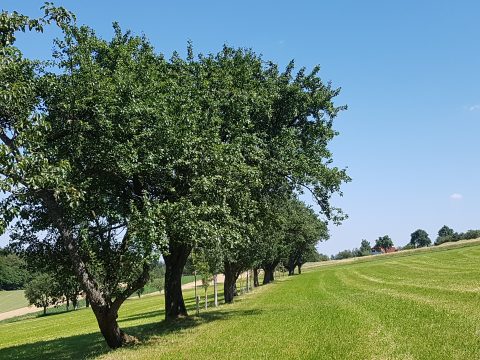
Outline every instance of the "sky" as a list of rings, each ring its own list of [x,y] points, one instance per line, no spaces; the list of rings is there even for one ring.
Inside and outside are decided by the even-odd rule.
[[[343,197],[332,197],[332,204],[343,209],[350,217],[340,226],[330,226],[330,239],[318,246],[319,251],[330,255],[344,249],[359,247],[361,240],[366,239],[372,243],[380,236],[389,235],[397,246],[409,243],[411,233],[420,228],[426,230],[434,241],[440,228],[445,224],[459,232],[480,228],[480,190],[479,142],[480,126],[480,1],[367,1],[237,1],[112,1],[55,1],[56,5],[65,7],[76,14],[78,23],[91,26],[98,34],[107,39],[113,35],[111,23],[117,20],[123,29],[129,29],[136,34],[145,34],[159,52],[169,55],[175,50],[185,55],[187,41],[192,40],[196,52],[209,53],[219,51],[224,43],[237,47],[247,47],[283,67],[293,58],[298,67],[321,65],[320,77],[343,89],[335,101],[337,105],[348,104],[348,110],[339,114],[333,124],[340,134],[330,145],[336,167],[347,168],[352,181],[342,187]],[[17,44],[27,57],[46,59],[50,56],[55,32],[48,29],[43,35],[19,35]],[[38,18],[43,1],[1,0],[0,8]]]

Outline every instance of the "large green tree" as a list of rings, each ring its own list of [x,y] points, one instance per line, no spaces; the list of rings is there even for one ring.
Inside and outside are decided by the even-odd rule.
[[[24,59],[18,49],[14,48],[11,40],[2,44],[0,74],[2,87],[0,97],[1,141],[1,188],[8,196],[3,202],[3,225],[15,220],[17,232],[27,246],[42,242],[66,252],[75,275],[89,299],[101,331],[110,347],[118,347],[133,339],[120,330],[117,322],[118,310],[124,301],[148,280],[149,264],[166,239],[158,203],[143,179],[147,176],[154,176],[159,171],[147,150],[151,145],[152,118],[149,107],[136,102],[151,90],[148,85],[158,80],[145,68],[161,69],[162,59],[154,54],[152,49],[144,39],[122,34],[118,28],[112,42],[101,41],[89,28],[76,26],[71,17],[61,9],[46,7],[46,16],[56,18],[64,33],[64,39],[57,41],[53,67],[55,71],[47,74],[37,63]],[[27,20],[17,14],[2,15],[2,29],[19,30]],[[151,100],[152,94],[144,100]]]
[[[252,192],[251,198],[257,206],[251,206],[261,215],[261,206],[271,198],[290,196],[306,191],[313,196],[314,200],[320,207],[321,214],[324,219],[339,223],[344,217],[340,210],[330,206],[330,195],[340,192],[340,185],[349,179],[344,170],[331,166],[332,156],[327,147],[328,143],[337,133],[333,128],[333,120],[344,107],[334,107],[333,98],[338,95],[339,89],[332,88],[330,84],[324,84],[318,76],[319,67],[315,67],[309,74],[302,68],[295,75],[293,61],[282,73],[272,62],[265,62],[256,54],[239,50],[226,49],[219,57],[228,77],[232,94],[238,94],[235,103],[229,103],[225,110],[246,118],[251,127],[248,131],[254,138],[257,145],[254,149],[256,158],[246,163],[258,170],[259,189]],[[225,268],[234,275],[226,277],[235,279],[235,274],[240,273],[245,266],[235,255],[229,254]],[[279,261],[274,257],[269,256],[261,264],[270,273]],[[245,218],[243,210],[232,214],[234,218]],[[233,123],[232,117],[226,117],[225,126]],[[262,222],[255,218],[251,223],[255,227]],[[248,240],[256,247],[258,238]],[[242,255],[246,253],[235,248],[234,253]]]
[[[426,231],[421,229],[417,230],[411,234],[411,237],[410,244],[414,246],[415,247],[425,247],[431,245],[431,241]]]
[[[455,231],[446,225],[445,225],[441,228],[439,229],[438,234],[439,237],[446,237],[453,236]]]
[[[375,242],[375,248],[379,250],[383,249],[385,251],[390,248],[394,246],[394,244],[392,240],[388,235],[386,235],[379,237]]]

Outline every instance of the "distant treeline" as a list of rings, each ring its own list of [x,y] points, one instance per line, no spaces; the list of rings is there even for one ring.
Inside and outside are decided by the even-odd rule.
[[[339,260],[349,258],[358,257],[380,253],[382,249],[385,250],[394,246],[393,242],[388,235],[378,238],[375,243],[375,246],[371,247],[370,242],[364,239],[362,240],[359,248],[342,250],[335,255],[330,256],[332,260]],[[469,230],[463,233],[458,233],[449,227],[445,225],[438,231],[438,235],[433,245],[439,245],[448,242],[455,242],[461,240],[467,240],[480,238],[480,230]],[[406,250],[416,248],[431,246],[432,242],[427,232],[421,229],[418,229],[411,234],[411,239],[409,243],[402,247],[396,247],[394,251]]]
[[[480,230],[469,230],[463,233],[459,233],[455,232],[450,227],[445,226],[440,229],[437,239],[433,245],[439,245],[446,242],[455,242],[461,240],[468,240],[480,238]]]

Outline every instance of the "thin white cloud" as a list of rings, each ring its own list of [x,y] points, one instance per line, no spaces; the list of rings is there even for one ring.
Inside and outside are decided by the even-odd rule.
[[[450,199],[455,200],[459,200],[463,199],[463,195],[458,193],[454,193],[450,195]]]
[[[473,111],[480,110],[480,104],[477,104],[473,105],[468,108],[470,110],[468,111]]]

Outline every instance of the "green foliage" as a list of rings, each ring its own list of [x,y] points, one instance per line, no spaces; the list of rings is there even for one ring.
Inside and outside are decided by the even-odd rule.
[[[417,230],[411,234],[411,237],[410,244],[415,246],[416,247],[425,247],[431,245],[431,241],[426,231],[422,230],[423,229],[419,229]]]
[[[364,239],[361,242],[360,248],[355,248],[351,250],[345,250],[341,251],[335,255],[332,256],[332,259],[337,260],[345,259],[355,257],[359,257],[371,255],[372,249],[370,244],[371,243]]]
[[[213,279],[213,271],[211,270],[211,266],[208,260],[208,257],[204,250],[200,249],[195,249],[192,255],[193,265],[196,272],[200,277],[202,286],[206,292],[210,285],[210,284]]]
[[[211,273],[228,266],[237,274],[246,268],[266,264],[273,268],[284,258],[300,266],[319,240],[328,239],[327,221],[339,224],[346,216],[330,204],[331,195],[340,193],[340,185],[350,180],[345,171],[332,166],[333,159],[327,145],[337,135],[332,121],[346,106],[335,106],[333,101],[340,90],[320,80],[318,65],[308,72],[303,67],[295,73],[292,61],[282,73],[275,64],[265,61],[253,51],[225,46],[215,55],[193,55],[192,45],[188,45],[188,57],[183,59],[175,53],[169,60],[157,53],[146,39],[123,31],[115,22],[113,38],[108,42],[96,35],[92,28],[76,25],[74,14],[46,3],[44,18],[33,20],[15,13],[1,15],[0,112],[0,189],[8,195],[1,203],[1,227],[13,226],[12,244],[31,266],[53,271],[67,294],[78,294],[76,279],[92,301],[94,311],[117,311],[123,301],[147,284],[150,268],[163,252],[165,259],[180,247],[186,257],[192,248],[203,249]],[[54,22],[61,28],[62,36],[56,41],[51,61],[47,63],[25,59],[13,45],[15,32],[30,29],[42,31],[44,25]],[[297,199],[306,190],[321,208],[317,215]],[[185,257],[168,268],[182,267]]]
[[[379,250],[381,249],[386,250],[394,246],[393,242],[389,236],[387,235],[380,237],[376,240],[374,248]]]
[[[403,246],[401,250],[407,250],[414,249],[416,248],[415,244],[410,243],[408,244],[404,246]]]
[[[480,238],[480,230],[469,230],[464,233],[459,233],[453,232],[453,230],[445,226],[440,229],[439,234],[435,242],[435,245],[439,245],[443,243],[450,242],[455,242],[461,240],[468,240]],[[441,233],[444,236],[440,236]]]
[[[47,349],[51,358],[140,359],[145,358],[173,359],[184,358],[207,359],[229,357],[233,358],[312,359],[333,358],[340,359],[405,358],[451,360],[459,355],[465,359],[476,359],[480,357],[477,332],[478,324],[478,297],[475,292],[480,272],[477,261],[480,255],[480,246],[476,245],[456,249],[456,244],[446,252],[443,248],[426,248],[418,251],[364,259],[358,263],[340,264],[332,262],[298,276],[250,294],[232,306],[224,306],[200,313],[200,316],[173,323],[161,322],[163,315],[158,309],[164,301],[155,296],[125,302],[119,317],[124,326],[149,340],[142,345],[109,352],[96,331],[95,319],[91,311],[81,310],[75,313],[61,314],[10,323],[0,323],[0,358],[38,359],[45,355]],[[185,293],[188,306],[194,306],[193,290]],[[461,270],[464,276],[452,277],[451,269]],[[386,340],[394,331],[396,341]],[[300,332],[303,336],[291,336]],[[431,331],[436,328],[442,331]],[[252,333],[256,336],[245,336]]]
[[[307,262],[317,262],[326,261],[330,260],[329,256],[325,254],[321,253],[320,254],[316,248],[312,251],[310,253],[306,255],[305,260]]]
[[[0,248],[0,290],[14,290],[23,288],[25,284],[28,280],[30,278],[30,274],[27,270],[25,264],[19,257],[14,254],[3,252],[3,254]]]
[[[150,279],[147,287],[151,287],[155,289],[155,291],[160,291],[161,293],[164,289],[165,285],[165,266],[162,262],[157,262],[153,264],[152,265],[150,272]]]
[[[438,231],[438,236],[441,237],[446,237],[453,236],[454,234],[454,230],[445,225]]]
[[[44,10],[44,16],[37,19],[32,19],[15,11],[11,13],[2,10],[0,14],[0,48],[13,45],[16,40],[15,33],[19,31],[25,32],[26,30],[31,31],[43,32],[44,26],[53,22],[57,23],[58,26],[63,27],[75,20],[75,15],[61,7],[57,7],[53,6],[53,3],[45,2],[45,5],[40,8]]]
[[[362,239],[359,251],[360,256],[366,256],[371,254],[372,249],[370,243],[370,242],[365,239]]]
[[[55,305],[59,301],[58,292],[57,293],[58,286],[56,283],[54,278],[48,274],[39,274],[32,279],[25,287],[25,296],[31,305],[35,305],[37,307],[42,307],[44,310],[44,315],[46,312],[46,308],[51,305]]]
[[[347,250],[340,251],[340,252],[333,256],[333,260],[340,260],[355,257],[355,252],[347,249]]]

